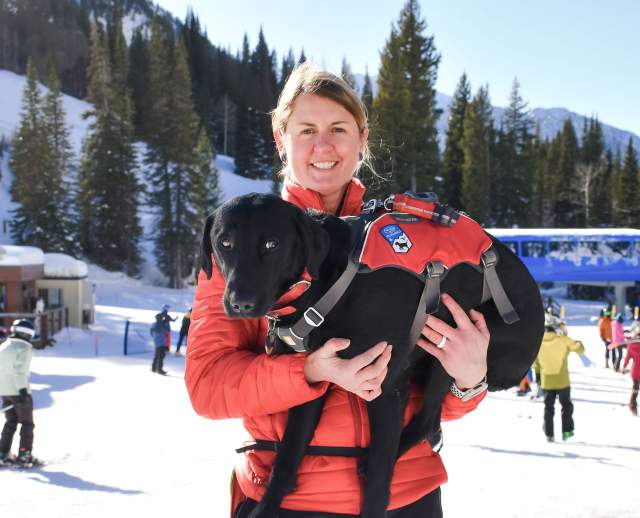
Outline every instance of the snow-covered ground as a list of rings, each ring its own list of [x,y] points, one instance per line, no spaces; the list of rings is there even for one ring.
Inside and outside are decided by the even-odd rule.
[[[194,415],[183,382],[184,357],[168,356],[166,363],[169,376],[161,377],[150,372],[151,353],[122,356],[122,347],[125,319],[132,321],[132,344],[139,348],[147,336],[149,323],[162,304],[169,303],[177,316],[192,303],[193,289],[172,290],[150,286],[91,266],[89,274],[97,289],[97,322],[90,331],[71,330],[59,333],[56,348],[36,352],[32,367],[36,428],[35,453],[50,463],[34,471],[0,470],[0,516],[13,518],[130,517],[136,516],[210,518],[227,517],[229,477],[236,456],[233,450],[245,438],[239,420],[209,421]],[[571,358],[572,387],[577,435],[569,442],[546,443],[542,431],[542,402],[519,397],[512,391],[490,394],[477,411],[459,421],[444,424],[445,444],[442,454],[449,471],[449,482],[442,488],[446,516],[534,517],[639,517],[640,495],[637,490],[640,479],[640,419],[632,417],[626,406],[630,390],[629,377],[604,368],[603,351],[592,316],[597,314],[599,304],[571,301],[567,305],[570,334],[584,342],[595,367],[585,368],[576,356]],[[174,344],[180,320],[174,322]]]

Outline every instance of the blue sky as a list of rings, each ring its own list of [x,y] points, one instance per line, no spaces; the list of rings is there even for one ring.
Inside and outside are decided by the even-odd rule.
[[[603,122],[640,134],[640,0],[539,0],[535,1],[515,0],[421,0],[422,13],[428,24],[427,33],[435,35],[435,44],[442,57],[436,88],[451,96],[462,72],[466,71],[474,90],[482,84],[489,84],[493,105],[506,105],[513,78],[517,76],[521,84],[521,94],[531,107],[565,107],[583,115],[597,114]],[[261,0],[154,0],[183,20],[188,5],[192,6],[212,42],[236,51],[240,47],[243,34],[247,32],[252,48],[262,25],[268,44],[281,56],[292,46],[297,57],[303,47],[307,55],[334,72],[339,71],[342,58],[346,57],[355,72],[363,72],[368,64],[370,74],[376,75],[379,64],[379,54],[389,34],[391,23],[396,21],[405,0],[326,0],[319,2],[304,0],[279,0],[272,2]]]

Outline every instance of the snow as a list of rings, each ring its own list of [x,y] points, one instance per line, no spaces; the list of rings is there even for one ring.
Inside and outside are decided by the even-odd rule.
[[[122,28],[124,36],[128,45],[130,45],[133,34],[138,28],[143,27],[143,35],[145,38],[149,38],[149,29],[148,31],[149,20],[148,16],[140,11],[133,10],[126,14],[122,19]]]
[[[44,254],[39,248],[8,245],[0,245],[0,266],[15,266],[38,265],[44,264]]]
[[[26,83],[26,77],[6,70],[0,70],[0,90],[2,94],[0,98],[0,136],[4,136],[6,140],[11,140],[19,126],[22,103],[22,96]],[[70,130],[70,141],[76,155],[80,152],[83,139],[93,118],[83,119],[82,114],[90,109],[91,105],[86,102],[67,95],[63,95],[63,105]],[[40,85],[41,95],[45,95],[48,90],[45,86]]]
[[[59,253],[44,253],[44,271],[45,277],[66,278],[83,278],[87,276],[87,265],[82,261],[76,259],[68,255]]]
[[[192,410],[183,381],[184,357],[166,357],[167,378],[150,373],[151,353],[122,356],[123,330],[127,317],[137,332],[131,335],[150,348],[147,329],[164,302],[172,306],[171,314],[180,317],[192,301],[193,289],[175,290],[149,286],[120,274],[89,266],[89,280],[96,285],[96,324],[88,331],[69,329],[58,334],[55,348],[35,352],[31,377],[35,409],[36,434],[34,453],[50,463],[42,468],[30,471],[0,470],[0,515],[15,518],[42,516],[49,518],[135,516],[214,518],[227,516],[229,479],[236,456],[234,450],[246,437],[239,420],[213,421],[198,417]],[[444,424],[445,445],[441,453],[449,474],[449,482],[443,486],[443,505],[447,516],[490,516],[498,518],[637,517],[640,506],[640,495],[637,491],[640,467],[640,419],[632,417],[626,406],[630,392],[629,377],[604,368],[603,348],[593,319],[598,313],[600,303],[560,300],[566,307],[570,336],[582,340],[595,367],[586,368],[574,354],[570,359],[573,399],[575,406],[576,437],[567,442],[546,443],[542,431],[543,402],[515,396],[514,390],[489,394],[478,410],[460,420]],[[181,319],[172,324],[174,345]],[[561,426],[556,412],[556,427]]]

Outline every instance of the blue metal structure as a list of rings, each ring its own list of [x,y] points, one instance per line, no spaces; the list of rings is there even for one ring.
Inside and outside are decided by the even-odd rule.
[[[634,229],[485,229],[491,234],[511,248],[523,261],[537,281],[585,283],[596,284],[633,283],[640,280],[640,230]]]

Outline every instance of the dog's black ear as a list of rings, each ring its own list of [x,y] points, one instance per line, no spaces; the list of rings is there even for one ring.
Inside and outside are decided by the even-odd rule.
[[[311,277],[315,279],[319,277],[320,266],[325,259],[329,251],[330,245],[330,236],[319,221],[315,219],[309,214],[301,210],[297,210],[297,224],[298,230],[302,239],[304,250],[306,257],[305,263]]]
[[[211,278],[213,269],[212,258],[213,249],[212,248],[210,232],[214,221],[215,221],[215,212],[207,217],[204,227],[203,232],[200,250],[200,265],[206,274],[208,280]]]

